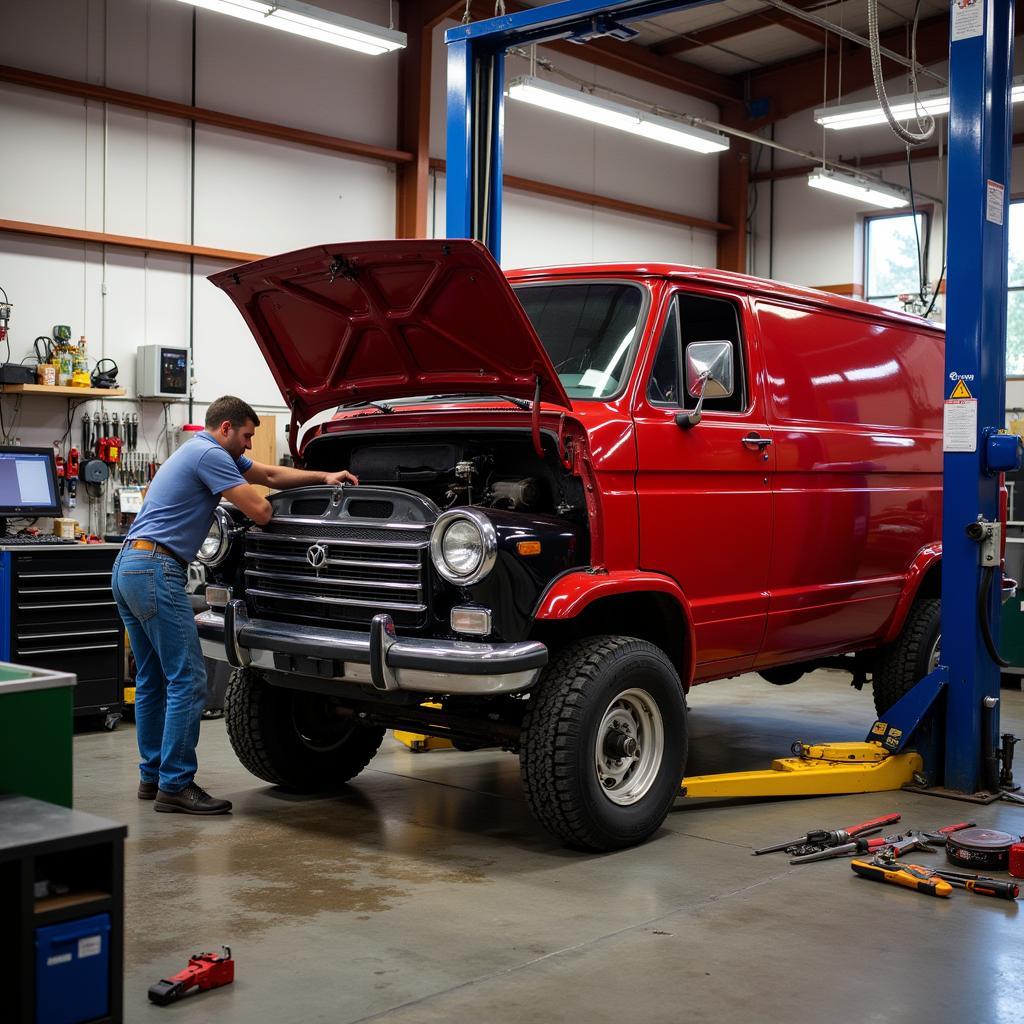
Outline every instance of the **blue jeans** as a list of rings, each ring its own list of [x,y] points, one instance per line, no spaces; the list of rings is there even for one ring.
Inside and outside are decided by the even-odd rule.
[[[192,608],[185,590],[187,570],[169,555],[136,549],[123,549],[115,561],[111,587],[127,631],[136,663],[135,715],[141,779],[145,782],[158,781],[160,790],[178,793],[192,781],[197,767],[196,749],[206,694],[206,673]]]

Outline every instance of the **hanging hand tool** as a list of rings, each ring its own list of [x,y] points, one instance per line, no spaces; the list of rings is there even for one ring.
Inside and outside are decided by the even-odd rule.
[[[901,814],[893,813],[860,824],[832,831],[826,830],[811,831],[800,837],[765,848],[754,850],[752,855],[758,855],[785,850],[789,852],[802,853],[844,844],[854,836],[861,836],[879,831],[886,826],[900,820]],[[809,846],[813,849],[803,849]]]
[[[859,876],[882,882],[904,886],[926,894],[938,897],[948,897],[952,895],[953,887],[949,882],[937,877],[933,870],[917,865],[902,864],[891,868],[871,862],[852,860],[851,869]]]
[[[102,432],[102,437],[108,437],[110,434],[110,421],[108,412],[106,410],[102,410],[101,414]]]
[[[120,436],[119,425],[119,416],[116,411],[112,414],[111,421],[111,432],[112,436]]]
[[[191,988],[198,986],[199,990],[203,991],[232,983],[234,979],[234,964],[229,946],[222,946],[222,954],[212,953],[203,953],[191,955],[187,968],[168,979],[163,979],[150,987],[148,991],[149,999],[159,1005],[168,1005],[176,1000]]]
[[[944,868],[933,869],[935,874],[955,887],[963,888],[976,894],[1013,901],[1019,897],[1019,887],[1017,883],[988,877],[983,875],[952,871]]]
[[[90,448],[94,451],[101,433],[101,428],[100,413],[96,411],[93,417],[93,430],[92,441]]]
[[[91,448],[90,437],[91,439],[90,420],[88,413],[84,413],[82,417],[82,453],[87,454]]]
[[[131,447],[133,451],[137,448],[139,416],[138,413],[132,413],[131,438]]]
[[[73,447],[68,450],[65,472],[67,488],[67,505],[69,509],[74,509],[77,505],[77,487],[79,475],[79,450]]]

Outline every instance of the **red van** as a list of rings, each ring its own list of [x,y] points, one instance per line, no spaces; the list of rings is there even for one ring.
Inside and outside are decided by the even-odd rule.
[[[502,273],[484,247],[467,240],[401,240],[316,247],[243,265],[210,278],[234,300],[266,358],[292,415],[290,438],[296,461],[311,468],[352,468],[360,487],[311,487],[273,495],[274,519],[261,528],[222,507],[204,547],[210,609],[197,617],[204,651],[235,666],[226,711],[230,739],[243,764],[261,779],[299,791],[336,787],[366,767],[388,727],[447,737],[459,748],[500,747],[519,754],[526,801],[542,824],[571,845],[608,850],[641,842],[659,828],[678,791],[687,753],[685,692],[695,683],[756,670],[772,683],[790,683],[815,665],[847,666],[860,684],[871,676],[879,709],[889,706],[938,659],[943,333],[929,322],[846,298],[730,273],[665,264],[571,266]]]

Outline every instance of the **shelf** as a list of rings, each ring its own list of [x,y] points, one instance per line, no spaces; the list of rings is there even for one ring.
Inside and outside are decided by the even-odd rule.
[[[0,393],[7,394],[43,394],[56,397],[77,398],[100,398],[124,396],[127,390],[121,388],[89,388],[53,385],[27,384],[5,384],[0,386]]]
[[[94,902],[98,900],[106,900],[110,899],[110,894],[99,890],[86,890],[41,898],[34,900],[34,914],[39,914],[51,911]]]
[[[37,900],[34,902],[33,927],[41,927],[112,911],[113,906],[112,895],[96,890]]]

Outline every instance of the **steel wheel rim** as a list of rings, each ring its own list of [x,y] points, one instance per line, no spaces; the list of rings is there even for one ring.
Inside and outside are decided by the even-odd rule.
[[[941,634],[938,634],[929,654],[927,665],[927,671],[929,675],[932,672],[939,666],[941,654]]]
[[[608,800],[619,806],[630,806],[643,799],[653,786],[658,776],[664,753],[665,731],[660,709],[650,693],[641,688],[631,688],[620,693],[609,704],[602,717],[595,740],[594,755],[598,785]],[[612,745],[627,745],[631,739],[635,744],[635,751],[618,757],[607,749]]]

